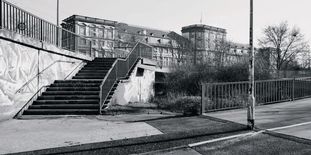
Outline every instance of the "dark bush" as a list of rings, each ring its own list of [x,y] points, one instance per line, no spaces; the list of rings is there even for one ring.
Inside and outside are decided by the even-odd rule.
[[[200,113],[201,97],[199,96],[190,96],[174,95],[169,95],[166,97],[159,97],[155,98],[151,101],[150,102],[154,103],[159,107],[157,108],[168,110],[174,112],[182,113],[185,115],[197,115]]]
[[[197,96],[185,96],[180,98],[175,101],[175,105],[180,108],[180,111],[185,115],[198,115],[200,113],[201,97]]]
[[[248,80],[249,73],[248,69],[248,65],[244,63],[236,63],[236,64],[228,66],[219,67],[219,69],[217,71],[216,78],[215,80],[219,82],[229,82],[244,81]]]

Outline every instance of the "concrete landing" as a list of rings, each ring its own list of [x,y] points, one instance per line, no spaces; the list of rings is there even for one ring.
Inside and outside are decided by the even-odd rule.
[[[99,119],[95,117],[65,117],[61,118],[40,119],[20,120],[9,120],[0,122],[0,154],[14,153],[48,148],[68,146],[90,143],[108,141],[153,135],[162,134],[159,130],[143,122],[125,123],[127,122],[113,122]]]

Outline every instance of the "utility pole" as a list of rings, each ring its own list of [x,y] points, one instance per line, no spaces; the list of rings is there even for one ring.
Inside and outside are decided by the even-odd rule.
[[[250,129],[253,129],[255,125],[255,91],[254,72],[254,55],[253,32],[253,0],[250,0],[250,29],[249,42],[250,46],[249,53],[249,101],[247,115],[247,124]]]

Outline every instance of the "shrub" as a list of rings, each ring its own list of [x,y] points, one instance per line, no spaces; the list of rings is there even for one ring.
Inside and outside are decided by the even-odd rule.
[[[158,106],[158,108],[168,110],[174,112],[182,113],[185,115],[196,115],[200,113],[201,97],[199,96],[191,96],[173,95],[171,94],[166,97],[162,97],[154,98],[154,100],[150,102],[152,102]]]
[[[179,110],[185,115],[198,115],[200,113],[201,97],[195,96],[185,96],[180,98],[175,101],[175,105],[180,108]]]

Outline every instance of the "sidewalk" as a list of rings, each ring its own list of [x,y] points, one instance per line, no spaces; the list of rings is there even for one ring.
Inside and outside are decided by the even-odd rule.
[[[142,123],[152,126],[157,132],[157,133],[148,135],[141,137],[135,138],[131,138],[124,140],[118,140],[98,142],[71,146],[69,147],[63,147],[53,148],[21,153],[24,154],[69,154],[118,154],[122,155],[127,154],[139,153],[171,148],[181,146],[185,144],[192,143],[208,139],[212,139],[230,135],[235,134],[248,132],[246,126],[230,122],[203,116],[183,117],[177,116],[179,117],[163,118],[154,119],[146,120]],[[138,129],[141,127],[137,126],[136,128]],[[163,133],[159,135],[158,132]]]
[[[59,117],[55,117],[40,119],[31,118],[24,120],[19,120],[13,119],[1,122],[0,123],[0,154],[12,153],[28,151],[51,148],[68,146],[107,141],[132,138],[152,135],[163,134],[159,130],[144,122],[133,122],[131,123],[127,122],[129,115],[118,115],[119,121],[110,121],[108,116],[106,119],[105,116],[93,116],[81,117],[77,116]],[[144,114],[137,116],[131,116],[131,120],[138,120],[142,117],[147,118],[157,118],[166,117],[172,115],[145,115]]]

